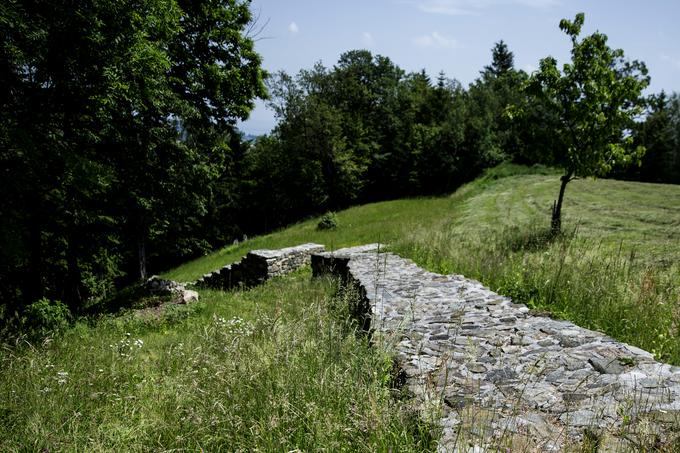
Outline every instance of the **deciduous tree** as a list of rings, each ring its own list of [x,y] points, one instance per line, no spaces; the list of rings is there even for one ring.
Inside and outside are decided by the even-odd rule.
[[[555,120],[552,129],[554,147],[543,151],[540,159],[563,169],[559,194],[553,206],[551,228],[553,233],[561,232],[561,209],[567,184],[576,177],[603,176],[610,172],[614,166],[638,162],[644,152],[643,146],[635,146],[630,131],[631,125],[635,118],[643,112],[645,101],[642,92],[649,83],[646,66],[642,62],[625,60],[623,50],[610,48],[607,44],[607,35],[597,32],[583,38],[579,38],[584,21],[584,13],[578,13],[573,21],[563,19],[560,23],[560,29],[568,35],[572,43],[571,62],[564,64],[560,72],[554,57],[548,57],[540,60],[540,69],[532,76],[528,85],[529,93],[536,98],[546,111],[544,116]]]
[[[6,173],[0,181],[0,298],[4,301],[21,301],[16,308],[41,298],[62,299],[73,308],[104,294],[123,273],[145,277],[149,243],[161,245],[176,257],[208,246],[195,228],[216,203],[216,186],[228,160],[230,133],[236,120],[245,118],[253,105],[253,98],[265,96],[260,59],[247,32],[252,19],[247,0],[78,0],[52,1],[12,0],[0,7],[0,166]]]

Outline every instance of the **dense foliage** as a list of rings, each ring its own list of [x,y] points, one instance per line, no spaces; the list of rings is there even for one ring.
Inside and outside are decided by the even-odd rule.
[[[505,110],[521,96],[521,87],[528,75],[514,69],[512,54],[501,41],[493,50],[493,60],[467,92],[458,81],[447,79],[442,72],[434,82],[423,72],[407,74],[388,58],[362,50],[346,52],[331,69],[319,64],[294,76],[280,72],[269,79],[270,103],[280,121],[272,134],[257,141],[247,155],[248,165],[253,173],[250,181],[252,218],[262,223],[250,225],[251,229],[262,230],[284,224],[312,212],[337,209],[356,203],[424,194],[445,193],[474,178],[481,170],[511,157],[517,148]]]
[[[0,104],[0,191],[0,321],[30,313],[62,313],[61,300],[74,312],[107,298],[117,288],[248,234],[263,233],[310,215],[337,210],[353,204],[415,195],[448,193],[501,161],[562,163],[557,157],[579,147],[596,160],[602,144],[623,140],[648,149],[640,167],[613,169],[617,176],[659,182],[680,182],[680,104],[677,94],[652,96],[647,115],[634,122],[596,110],[575,90],[560,107],[556,100],[570,73],[557,71],[554,60],[545,59],[540,72],[531,76],[514,68],[513,54],[502,40],[492,48],[491,62],[467,88],[440,72],[434,81],[424,71],[407,73],[386,57],[363,50],[348,51],[330,68],[320,63],[295,75],[280,72],[264,80],[260,57],[254,50],[249,2],[237,0],[46,1],[12,0],[0,9]],[[602,33],[576,41],[578,23],[563,22],[577,44],[590,46],[581,62],[573,61],[574,74],[612,74],[602,92],[615,93],[631,73],[643,68],[623,61],[622,54],[611,52]],[[272,133],[248,143],[234,127],[235,120],[246,118],[256,97],[267,98],[279,121]],[[594,124],[593,118],[607,126],[599,136],[584,135],[570,144],[561,126]],[[600,50],[613,60],[588,61],[590,50]],[[597,98],[601,108],[608,100]]]
[[[617,177],[642,181],[680,184],[680,96],[677,92],[669,96],[663,90],[660,94],[650,96],[648,114],[645,121],[637,125],[636,133],[634,137],[635,143],[645,147],[646,151],[641,161],[641,165],[631,167],[625,171],[620,170],[615,173]]]
[[[235,120],[247,117],[254,98],[265,96],[259,57],[246,33],[251,21],[248,3],[237,0],[44,1],[9,1],[0,10],[1,61],[0,162],[4,174],[0,182],[0,298],[4,303],[0,311],[0,319],[41,298],[66,301],[73,311],[106,296],[119,283],[146,276],[149,264],[155,267],[210,246],[200,226],[221,187],[225,167],[233,157],[229,142]]]

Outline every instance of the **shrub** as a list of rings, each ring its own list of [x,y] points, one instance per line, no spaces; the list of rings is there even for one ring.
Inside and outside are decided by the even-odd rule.
[[[26,334],[31,337],[38,338],[43,337],[51,333],[62,330],[68,326],[70,321],[71,315],[67,306],[60,301],[56,300],[53,301],[46,298],[43,298],[25,307],[22,323]]]
[[[328,212],[322,216],[317,226],[317,230],[329,230],[334,229],[338,227],[338,220],[336,214],[333,212]]]

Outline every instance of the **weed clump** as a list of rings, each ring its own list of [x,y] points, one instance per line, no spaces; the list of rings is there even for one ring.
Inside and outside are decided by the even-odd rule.
[[[60,301],[43,298],[27,306],[21,319],[22,329],[23,333],[31,339],[37,340],[45,337],[50,334],[57,333],[65,329],[69,324],[71,320],[71,314],[67,306]]]

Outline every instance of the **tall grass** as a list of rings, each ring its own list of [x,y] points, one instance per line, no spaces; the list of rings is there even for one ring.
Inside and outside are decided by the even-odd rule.
[[[330,280],[311,280],[307,270],[250,291],[225,293],[205,291],[199,304],[172,309],[162,314],[152,312],[105,319],[92,326],[81,323],[61,336],[37,345],[4,346],[0,355],[0,451],[147,451],[151,450],[232,451],[426,451],[433,448],[433,433],[395,395],[390,386],[392,359],[385,351],[371,347],[345,315],[346,302],[333,299],[337,284]]]
[[[422,229],[407,236],[394,247],[399,251],[431,269],[443,273],[458,273],[481,281],[495,291],[513,298],[515,302],[524,303],[534,310],[573,321],[580,326],[603,332],[617,339],[653,352],[657,359],[680,365],[680,263],[651,262],[639,258],[635,250],[627,250],[622,242],[615,248],[601,239],[581,236],[577,227],[556,238],[551,237],[546,225],[527,224],[522,226],[502,226],[477,232],[450,227],[438,232]]]

